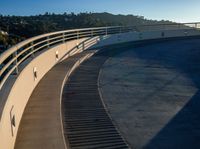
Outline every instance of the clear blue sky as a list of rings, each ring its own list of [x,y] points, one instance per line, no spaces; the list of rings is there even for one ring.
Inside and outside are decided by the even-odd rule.
[[[200,0],[0,0],[0,14],[7,15],[32,15],[47,12],[61,13],[66,12],[76,12],[74,13],[83,12],[108,12],[116,14],[128,14],[141,15],[146,18],[153,19],[159,19],[157,20],[166,19],[171,20],[179,22],[191,22],[196,21],[194,22],[200,21]]]

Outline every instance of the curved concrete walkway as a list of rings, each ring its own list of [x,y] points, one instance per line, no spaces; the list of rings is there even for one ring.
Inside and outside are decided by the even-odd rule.
[[[133,47],[127,44],[112,46],[94,56],[84,63],[72,74],[63,91],[63,118],[66,143],[72,148],[126,148],[128,147],[119,133],[120,132],[123,136],[133,148],[189,148],[187,147],[197,148],[200,146],[197,141],[200,136],[199,129],[200,121],[199,100],[198,88],[200,84],[199,73],[199,50],[200,46],[197,46],[200,40],[192,40],[174,41],[172,45],[167,42],[156,44],[154,42],[148,46],[144,46],[146,43],[138,44],[143,47],[139,48],[133,44]],[[65,77],[77,60],[84,56],[88,53],[86,51],[70,58],[58,64],[46,74],[34,91],[28,103],[23,116],[18,134],[15,149],[64,149],[65,147],[60,114],[60,95],[62,88],[62,84]],[[117,130],[104,108],[99,95],[97,83],[99,71],[106,59],[127,50],[131,51],[124,55],[129,59],[123,59],[123,54],[116,61],[110,60],[104,65],[101,73],[99,86],[107,109],[119,131]],[[177,48],[172,50],[171,47]],[[191,49],[193,54],[190,55]],[[184,44],[184,48],[180,48]],[[191,98],[194,93],[196,95]],[[194,47],[189,49],[187,47]]]
[[[63,91],[63,110],[65,134],[66,139],[69,143],[69,148],[76,149],[127,149],[128,147],[116,129],[106,111],[102,103],[99,93],[97,84],[99,72],[101,67],[105,61],[113,52],[106,49],[105,51],[101,51],[96,54],[86,61],[81,64],[73,73],[69,78],[69,81],[67,82]]]
[[[145,44],[141,47],[128,47],[124,48],[125,52],[109,59],[103,66],[100,77],[100,88],[104,101],[109,112],[115,123],[120,131],[132,148],[171,149],[200,149],[200,94],[199,90],[200,86],[200,39],[187,39],[185,40],[176,40],[158,43],[149,44]]]
[[[128,147],[117,131],[111,120],[107,114],[104,108],[99,95],[97,86],[98,74],[101,66],[108,57],[110,52],[103,52],[99,53],[88,60],[75,71],[66,85],[63,91],[64,128],[67,145],[65,145],[61,122],[60,111],[60,95],[62,88],[62,84],[66,75],[72,68],[77,61],[88,54],[95,52],[89,50],[82,53],[78,54],[63,61],[58,64],[49,71],[40,82],[32,94],[26,107],[21,121],[15,146],[16,149],[65,149],[67,146],[71,148],[128,148]],[[73,96],[77,94],[69,95],[69,92],[77,92],[79,96]]]
[[[64,137],[63,135],[61,122],[60,99],[62,87],[63,82],[66,75],[70,71],[77,61],[86,56],[92,53],[92,51],[86,51],[75,55],[59,63],[48,72],[39,83],[33,92],[25,109],[20,125],[16,142],[15,149],[65,149]]]
[[[101,101],[98,91],[97,83],[100,67],[109,56],[117,51],[112,52],[113,48],[111,51],[103,52],[104,50],[91,58],[78,68],[73,74],[69,82],[70,88],[64,89],[63,103],[63,109],[65,109],[63,114],[64,118],[64,133],[62,130],[62,126],[60,108],[60,100],[62,87],[65,76],[71,71],[77,61],[86,56],[94,54],[97,50],[88,50],[70,57],[54,66],[43,78],[39,83],[33,92],[25,109],[20,125],[17,138],[15,145],[15,149],[65,149],[66,147],[75,148],[129,148],[121,137],[106,112]],[[65,96],[65,94],[72,91],[78,91],[78,94],[83,94],[88,99],[81,103],[82,97],[84,96],[77,96],[75,100],[80,100],[80,103],[72,103],[70,99],[74,99],[71,97]],[[73,83],[72,78],[74,78],[77,84],[80,85],[72,89]],[[77,118],[84,118],[76,124],[73,120]],[[70,125],[70,134],[66,126],[66,121],[68,126]],[[81,89],[85,88],[87,92],[83,93]],[[77,111],[78,113],[72,113],[72,111]],[[73,104],[74,108],[70,108]]]

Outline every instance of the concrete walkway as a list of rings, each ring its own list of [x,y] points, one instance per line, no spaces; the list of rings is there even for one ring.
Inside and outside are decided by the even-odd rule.
[[[101,67],[105,61],[111,54],[115,52],[114,48],[110,51],[106,49],[105,51],[101,51],[97,53],[89,59],[82,63],[73,73],[69,78],[69,80],[65,85],[63,92],[63,110],[65,134],[66,139],[69,143],[69,148],[74,149],[125,149],[129,148],[113,124],[104,107],[101,100],[98,89],[98,78]]]
[[[142,43],[137,46],[123,45],[112,46],[101,53],[99,53],[81,65],[77,70],[72,73],[69,80],[65,86],[63,94],[63,101],[64,133],[67,144],[72,148],[127,148],[127,145],[120,134],[123,136],[132,148],[171,148],[191,148],[196,149],[200,148],[199,137],[200,139],[200,99],[199,89],[200,85],[200,63],[199,59],[200,51],[199,39],[189,39],[191,40],[167,41],[156,44],[149,44]],[[61,123],[60,110],[60,98],[61,88],[64,78],[78,59],[88,54],[84,52],[72,57],[58,64],[46,74],[34,91],[27,105],[20,125],[15,148],[18,149],[64,149],[65,147]],[[99,86],[108,111],[112,119],[107,115],[98,92],[98,74],[103,64],[103,69],[101,72]],[[104,66],[104,62],[110,57],[114,57],[107,61]],[[119,54],[116,58],[114,54]],[[117,126],[118,132],[115,126]]]
[[[60,96],[63,81],[66,75],[72,68],[79,59],[89,54],[94,53],[94,51],[85,51],[61,62],[51,69],[43,78],[35,89],[26,107],[21,121],[15,146],[15,149],[65,149],[66,147],[73,148],[115,148],[129,148],[116,129],[105,110],[99,95],[97,83],[99,71],[102,65],[112,52],[102,50],[102,51],[83,63],[70,77],[65,86],[62,98],[63,102],[64,132],[62,130],[60,107]]]
[[[71,69],[77,61],[81,58],[85,56],[92,51],[88,52],[84,52],[79,54],[77,54],[61,62],[51,69],[43,78],[33,92],[25,109],[20,125],[16,142],[15,149],[65,149],[64,139],[63,135],[62,130],[60,111],[60,96],[63,82],[66,75]]]
[[[137,149],[143,148],[152,149],[200,149],[200,94],[199,90],[200,86],[200,39],[187,39],[185,40],[176,40],[150,44],[143,44],[143,46],[122,48],[125,52],[109,59],[103,66],[100,77],[100,87],[103,99],[112,118],[120,131],[132,148]]]

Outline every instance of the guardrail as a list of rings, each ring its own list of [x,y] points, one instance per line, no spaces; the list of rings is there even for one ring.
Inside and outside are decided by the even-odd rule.
[[[19,73],[19,69],[20,64],[30,57],[34,57],[36,53],[56,45],[60,43],[64,43],[68,41],[82,38],[87,37],[91,37],[107,35],[118,34],[128,32],[134,32],[151,31],[158,30],[165,31],[163,30],[184,29],[193,29],[200,28],[200,23],[172,23],[170,24],[154,24],[150,25],[130,26],[122,26],[106,27],[90,28],[80,29],[68,30],[50,33],[37,36],[26,40],[12,47],[0,55],[0,89],[1,91],[2,87],[10,75]]]

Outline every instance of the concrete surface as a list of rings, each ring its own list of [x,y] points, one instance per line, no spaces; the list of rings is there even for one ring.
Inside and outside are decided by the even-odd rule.
[[[199,30],[191,29],[193,30],[180,30],[169,30],[165,31],[165,35],[163,38],[162,33],[164,31],[155,31],[139,32],[141,33],[135,32],[131,32],[119,34],[115,34],[106,36],[100,36],[95,37],[86,42],[87,38],[83,38],[76,40],[69,41],[65,43],[52,47],[39,56],[33,59],[23,70],[16,79],[12,86],[12,88],[6,97],[3,93],[4,99],[5,100],[1,100],[0,104],[0,139],[3,142],[0,144],[0,148],[13,149],[15,143],[16,137],[18,130],[19,124],[21,120],[24,109],[33,90],[40,80],[50,68],[51,68],[57,63],[56,52],[59,52],[59,59],[68,52],[68,50],[76,49],[79,43],[79,52],[86,48],[92,47],[93,48],[110,45],[112,44],[128,42],[141,40],[158,39],[162,38],[162,39],[170,37],[181,37],[196,36],[200,34]],[[27,40],[23,42],[18,44],[18,48],[24,44],[29,42],[47,36],[45,35],[55,34],[57,33],[51,33],[49,34],[41,35]],[[13,47],[1,56],[1,60],[14,51],[15,51],[17,47]],[[15,117],[16,122],[15,128],[10,127],[11,123],[11,117]],[[38,71],[38,78],[34,80],[33,69],[36,67]],[[72,55],[75,51],[72,51],[68,54]],[[46,61],[48,57],[48,62]],[[1,91],[5,93],[2,89]],[[0,96],[2,95],[0,92]]]
[[[58,52],[60,60],[64,55],[66,59],[69,55],[71,56],[77,52],[81,52],[82,48],[76,49],[77,42],[87,41],[87,38],[81,38],[83,39],[69,41],[69,42],[57,45],[36,54],[33,59],[29,59],[22,64],[19,68],[20,72],[17,77],[12,75],[12,79],[8,79],[6,84],[0,91],[0,138],[1,142],[0,145],[0,149],[13,149],[14,147],[19,126],[25,107],[34,89],[39,82],[43,77],[58,61],[55,56],[56,50]],[[11,126],[11,117],[15,116],[15,126]],[[33,70],[36,66],[37,70],[37,79],[34,78]]]
[[[66,75],[73,69],[76,62],[85,57],[89,54],[89,55],[94,51],[85,52],[87,51],[77,54],[59,63],[51,69],[39,83],[36,87],[28,102],[26,107],[20,124],[18,133],[15,146],[16,149],[65,149],[65,143],[62,128],[61,110],[60,98],[62,89],[62,85]]]
[[[64,132],[66,140],[69,144],[69,149],[129,149],[126,143],[116,129],[112,122],[112,121],[106,112],[102,103],[99,93],[97,84],[99,72],[101,67],[109,56],[109,50],[104,51],[100,50],[99,52],[95,54],[89,59],[82,63],[70,76],[64,87],[63,92],[63,99],[62,103],[63,119]]]
[[[108,59],[102,68],[100,75],[99,87],[104,101],[109,112],[114,122],[117,126],[121,133],[133,149],[143,148],[162,149],[186,149],[190,148],[195,149],[200,149],[200,94],[199,90],[200,84],[200,39],[189,39],[187,40],[178,40],[162,42],[155,44],[143,44],[143,46],[123,48],[124,52]]]

